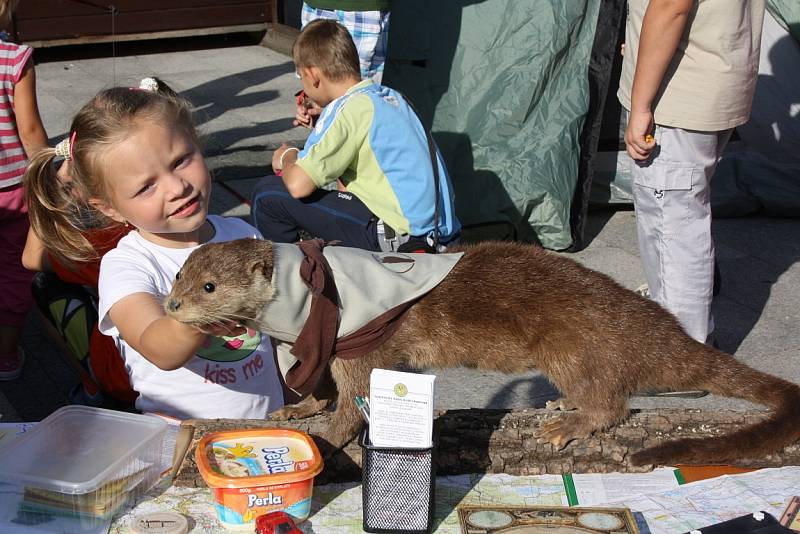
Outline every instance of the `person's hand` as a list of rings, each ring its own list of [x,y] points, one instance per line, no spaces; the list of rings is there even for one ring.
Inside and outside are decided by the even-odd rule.
[[[235,337],[243,334],[248,331],[246,327],[233,321],[226,321],[224,322],[206,325],[197,328],[207,334],[217,337]]]
[[[307,98],[304,102],[297,105],[295,120],[293,122],[293,126],[301,126],[307,128],[313,128],[318,118],[322,111],[322,108]]]
[[[656,143],[652,136],[654,122],[652,111],[644,112],[630,111],[628,123],[624,136],[627,154],[633,159],[637,161],[644,161],[648,159],[656,146]]]
[[[282,155],[289,149],[295,150],[297,149],[285,143],[282,143],[280,147],[274,151],[272,158],[272,165],[273,171],[282,170],[283,166],[281,160]]]

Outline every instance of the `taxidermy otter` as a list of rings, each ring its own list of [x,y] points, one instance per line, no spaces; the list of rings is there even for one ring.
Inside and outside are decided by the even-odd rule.
[[[800,439],[800,386],[747,367],[729,355],[689,338],[674,317],[655,303],[624,288],[606,276],[536,246],[502,242],[489,242],[450,250],[459,254],[425,255],[380,254],[340,247],[325,247],[325,256],[331,251],[341,256],[332,262],[332,276],[341,295],[350,282],[347,271],[363,256],[403,269],[417,261],[449,261],[444,277],[437,277],[422,294],[413,296],[400,321],[393,322],[394,333],[360,357],[346,360],[341,328],[329,364],[340,397],[328,429],[320,437],[336,448],[343,446],[356,435],[362,423],[353,397],[368,394],[370,372],[374,368],[392,368],[401,363],[418,369],[462,366],[513,373],[539,369],[577,410],[561,413],[543,423],[536,436],[558,448],[624,420],[628,415],[627,398],[640,391],[703,389],[719,395],[744,399],[772,407],[772,413],[763,421],[718,438],[673,440],[635,453],[630,460],[636,465],[688,463],[728,463],[772,453]],[[264,331],[280,340],[300,343],[296,335],[277,325],[287,319],[270,308],[286,294],[280,284],[296,275],[276,266],[276,258],[298,254],[298,245],[276,244],[266,241],[247,239],[202,246],[190,255],[165,302],[166,312],[179,321],[199,326],[231,320]]]

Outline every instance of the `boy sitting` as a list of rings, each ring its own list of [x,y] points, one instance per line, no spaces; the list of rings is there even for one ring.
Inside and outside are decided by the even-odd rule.
[[[251,212],[252,222],[267,239],[278,242],[296,242],[300,228],[326,241],[339,240],[342,245],[377,251],[441,251],[459,237],[461,226],[454,212],[452,185],[438,150],[414,111],[398,92],[361,78],[357,51],[348,30],[335,21],[319,19],[309,23],[300,34],[293,47],[293,59],[305,93],[323,109],[302,151],[284,144],[273,155],[272,168],[283,176],[270,176],[261,180],[255,188]],[[339,192],[320,189],[341,180]]]

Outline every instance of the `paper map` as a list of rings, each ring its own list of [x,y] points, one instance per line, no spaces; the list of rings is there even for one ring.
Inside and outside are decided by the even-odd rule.
[[[533,477],[519,477],[504,475],[460,475],[437,478],[435,532],[460,533],[458,514],[455,507],[460,503],[485,504],[543,505],[566,505],[566,494],[561,475],[545,475]],[[346,534],[363,532],[361,528],[362,497],[360,483],[332,484],[314,488],[312,510],[309,519],[297,526],[305,533]],[[113,523],[110,533],[125,534],[129,532],[127,526],[135,515],[156,511],[172,510],[192,517],[195,523],[192,533],[225,531],[216,519],[212,495],[208,489],[170,487],[166,489],[158,488],[150,493],[150,498],[144,500],[127,514]]]
[[[640,530],[654,534],[670,534],[687,531],[756,511],[765,511],[779,518],[793,495],[800,494],[800,467],[786,467],[779,469],[767,469],[739,475],[719,477],[684,485],[671,490],[625,498],[621,501],[594,504],[594,506],[626,507],[631,510]],[[435,532],[442,534],[461,534],[457,505],[543,506],[566,505],[567,499],[562,477],[555,475],[526,476],[490,475],[461,475],[437,478]],[[146,512],[172,510],[191,517],[194,524],[192,532],[225,532],[216,519],[212,495],[208,489],[166,487],[157,487],[133,509],[113,523],[110,533],[123,534],[128,532],[127,526],[135,515]],[[338,534],[361,533],[361,484],[351,483],[314,487],[312,511],[309,519],[297,526],[305,533]],[[626,475],[614,475],[622,480]]]
[[[794,466],[777,469],[765,469],[738,475],[726,475],[685,485],[671,491],[628,498],[608,505],[622,505],[632,509],[641,530],[646,526],[652,534],[664,534],[689,531],[758,511],[764,511],[779,518],[792,496],[800,493],[800,467]]]

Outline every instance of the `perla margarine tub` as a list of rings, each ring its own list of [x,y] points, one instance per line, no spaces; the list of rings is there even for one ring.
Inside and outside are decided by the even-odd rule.
[[[251,429],[212,433],[203,437],[197,447],[195,457],[199,472],[213,492],[219,519],[228,527],[250,526],[259,515],[278,510],[284,511],[300,522],[309,516],[314,477],[323,470],[323,463],[317,447],[308,434],[288,429]]]

